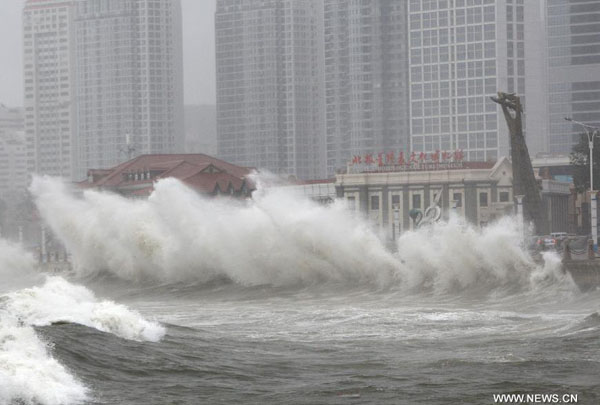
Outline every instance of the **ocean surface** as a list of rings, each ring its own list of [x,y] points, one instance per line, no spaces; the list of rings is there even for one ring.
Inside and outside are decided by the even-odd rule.
[[[340,205],[322,207],[282,191],[258,191],[253,201],[204,200],[175,181],[161,181],[148,201],[130,201],[114,195],[92,192],[76,195],[57,179],[36,179],[32,187],[41,214],[53,233],[72,252],[73,271],[63,274],[41,274],[32,256],[15,244],[0,239],[0,404],[494,404],[494,394],[576,394],[579,404],[600,404],[600,291],[580,292],[552,253],[535,261],[522,246],[518,224],[509,218],[480,231],[456,219],[419,231],[405,232],[391,249],[371,228]]]

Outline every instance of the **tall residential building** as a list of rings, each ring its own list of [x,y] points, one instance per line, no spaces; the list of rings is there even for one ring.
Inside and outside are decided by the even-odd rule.
[[[29,171],[65,177],[77,180],[85,177],[89,168],[107,168],[129,159],[133,155],[148,153],[168,153],[181,151],[184,145],[181,11],[180,0],[27,0],[23,11],[24,71],[26,132],[29,151]]]
[[[29,183],[27,165],[27,151],[24,128],[23,109],[19,108],[9,108],[0,103],[0,205],[6,204],[9,205],[14,204],[22,198]]]
[[[344,168],[354,155],[408,150],[410,143],[409,120],[407,2],[394,0],[325,0],[324,20],[326,112],[327,160],[328,175],[333,174],[336,169]]]
[[[516,93],[521,96],[525,109],[526,118],[524,124],[526,138],[533,150],[540,149],[544,132],[537,127],[530,132],[527,123],[532,122],[527,116],[529,98],[536,100],[536,106],[544,105],[545,95],[544,80],[539,80],[526,89],[526,77],[534,74],[543,64],[543,55],[526,55],[525,25],[539,21],[543,8],[534,0],[525,5],[523,0],[409,0],[410,36],[411,128],[413,150],[418,151],[433,152],[437,150],[463,149],[466,159],[474,161],[496,160],[500,155],[508,155],[509,149],[508,133],[501,109],[489,98],[498,91]]]
[[[29,171],[70,178],[75,177],[77,144],[75,126],[76,111],[74,101],[74,39],[72,27],[74,18],[74,2],[69,0],[26,0],[23,12],[24,89],[25,130],[28,152],[27,162]]]
[[[569,154],[573,145],[579,141],[578,135],[584,131],[580,126],[564,121],[565,116],[590,125],[600,126],[600,2],[596,0],[547,0],[548,57],[549,129],[549,149],[550,153]]]
[[[303,179],[322,178],[325,174],[326,155],[323,115],[323,105],[324,93],[322,83],[323,61],[323,0],[218,0],[216,15],[217,113],[218,151],[222,159],[246,167],[253,166],[283,175],[293,175]]]
[[[531,0],[524,1],[525,19],[525,83],[526,105],[525,123],[526,127],[526,140],[530,156],[534,157],[538,154],[544,154],[548,152],[548,93],[547,70],[547,44],[546,14],[545,5],[547,0]]]
[[[0,102],[0,132],[15,131],[24,131],[24,123],[23,108],[17,107],[8,107]]]
[[[77,40],[76,62],[77,106],[80,167],[78,177],[84,177],[89,168],[109,168],[140,154],[172,153],[182,151],[184,141],[182,43],[181,9],[180,0],[79,0],[73,29]]]

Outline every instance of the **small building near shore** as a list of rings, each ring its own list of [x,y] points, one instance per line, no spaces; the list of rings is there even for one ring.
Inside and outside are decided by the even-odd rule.
[[[346,200],[350,209],[361,213],[391,236],[413,228],[414,224],[410,217],[411,210],[419,210],[423,212],[436,201],[442,211],[442,218],[448,218],[450,210],[454,210],[470,222],[479,226],[485,226],[496,219],[514,212],[514,201],[512,179],[512,163],[506,158],[502,158],[495,162],[467,162],[459,159],[451,158],[446,161],[425,162],[388,166],[374,162],[369,165],[350,165],[347,172],[336,175],[336,188],[337,196]],[[543,233],[567,231],[568,223],[568,204],[570,193],[569,184],[551,180],[544,180],[539,184],[542,188],[542,205],[545,221]]]
[[[250,197],[255,188],[250,176],[254,169],[235,165],[204,154],[156,154],[152,155],[142,155],[110,169],[94,169],[88,170],[87,179],[78,185],[84,188],[96,188],[111,191],[131,198],[144,198],[150,195],[154,188],[154,183],[160,179],[169,178],[175,178],[202,194],[212,196],[225,195],[242,198]]]

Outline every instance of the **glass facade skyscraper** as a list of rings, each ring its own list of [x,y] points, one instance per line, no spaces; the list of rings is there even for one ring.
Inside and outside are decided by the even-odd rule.
[[[523,0],[409,0],[410,44],[410,83],[412,148],[416,151],[433,152],[437,150],[463,149],[466,160],[477,161],[496,160],[499,156],[508,155],[508,138],[506,126],[500,108],[489,98],[499,90],[520,95],[526,110],[527,101],[525,84],[526,70],[525,45],[525,6]]]
[[[581,127],[564,120],[565,116],[595,126],[600,126],[600,2],[596,0],[547,0],[548,52],[548,85],[549,107],[549,149],[550,153],[569,154],[572,147],[579,140],[578,135],[584,131]]]

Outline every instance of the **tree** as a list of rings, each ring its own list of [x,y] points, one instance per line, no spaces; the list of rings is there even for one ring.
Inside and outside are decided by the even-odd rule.
[[[573,171],[573,181],[577,192],[584,192],[590,189],[589,148],[588,138],[586,134],[580,134],[579,142],[573,146],[570,156],[570,161]],[[598,190],[600,187],[600,147],[594,147],[593,154],[594,165],[593,169],[594,185],[594,190]]]

